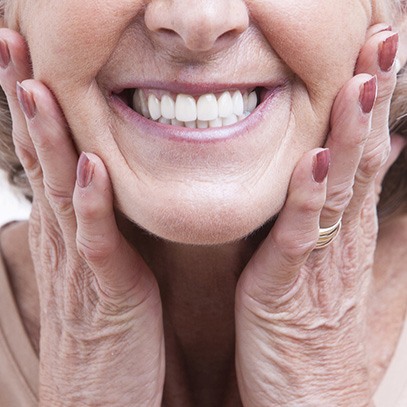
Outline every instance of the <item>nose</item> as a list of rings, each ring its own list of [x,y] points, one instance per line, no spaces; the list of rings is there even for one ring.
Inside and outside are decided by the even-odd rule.
[[[151,0],[145,10],[145,23],[149,31],[154,34],[155,39],[159,41],[163,47],[181,46],[193,52],[218,51],[223,48],[230,46],[249,26],[249,13],[243,0]]]

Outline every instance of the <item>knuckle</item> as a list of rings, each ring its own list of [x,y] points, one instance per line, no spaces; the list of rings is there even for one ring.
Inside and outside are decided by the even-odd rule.
[[[325,196],[322,194],[314,194],[313,196],[308,199],[303,201],[299,206],[299,210],[306,215],[311,215],[316,212],[320,211],[325,201]]]
[[[343,213],[346,208],[351,200],[353,196],[353,189],[348,186],[339,185],[336,187],[331,189],[326,200],[324,207],[324,212],[329,216],[335,217],[339,212],[339,214]]]
[[[114,253],[117,248],[113,241],[109,239],[102,235],[94,235],[90,238],[81,233],[78,233],[76,240],[77,249],[80,256],[86,261],[91,264],[101,267],[108,261],[110,256]]]
[[[72,197],[64,191],[60,190],[53,186],[48,182],[44,179],[45,196],[53,209],[58,216],[65,217],[70,217],[73,213],[72,201]]]
[[[66,256],[65,243],[63,239],[61,234],[56,230],[54,226],[47,223],[45,223],[44,228],[46,232],[42,238],[42,252],[44,259],[45,263],[51,267],[51,270],[56,272],[60,266],[64,261]]]
[[[374,177],[375,177],[380,168],[384,165],[388,158],[390,153],[390,143],[383,143],[382,145],[378,146],[373,150],[365,154],[359,166],[357,175],[358,181],[369,182]]]
[[[391,77],[386,80],[382,80],[379,86],[378,93],[376,101],[376,106],[383,106],[381,105],[387,106],[387,105],[390,101],[393,95],[395,89],[396,83],[396,78]]]
[[[104,211],[103,204],[101,201],[93,199],[87,199],[83,197],[75,201],[75,208],[81,218],[81,221],[86,222],[91,221],[95,219],[100,219],[104,215]]]
[[[275,235],[274,238],[275,243],[284,259],[284,261],[295,266],[303,261],[304,257],[308,255],[315,247],[316,240],[316,236],[314,231],[310,232],[298,233],[294,235],[291,233],[285,232],[281,232]]]

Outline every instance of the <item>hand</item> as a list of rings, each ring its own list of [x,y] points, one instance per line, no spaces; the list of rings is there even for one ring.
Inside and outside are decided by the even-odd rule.
[[[39,288],[41,316],[40,367],[40,406],[74,406],[99,405],[112,406],[135,405],[160,406],[164,379],[164,347],[161,302],[155,278],[142,259],[121,235],[116,224],[113,208],[112,189],[104,163],[94,154],[82,154],[79,160],[62,113],[51,93],[44,84],[31,79],[30,64],[26,43],[19,33],[6,29],[0,29],[0,38],[4,55],[10,55],[9,61],[0,71],[1,84],[7,96],[13,123],[13,137],[17,153],[23,165],[33,190],[33,208],[29,223],[30,227],[29,240]],[[22,82],[16,91],[16,81]]]
[[[355,76],[345,84],[336,99],[331,113],[331,130],[326,143],[328,150],[316,149],[304,155],[293,173],[286,202],[270,233],[248,264],[240,278],[236,294],[236,330],[237,339],[236,360],[239,388],[244,406],[367,406],[372,401],[365,347],[367,300],[378,228],[376,209],[375,178],[388,157],[390,142],[388,123],[390,101],[396,82],[396,71],[392,65],[397,47],[393,41],[398,38],[381,24],[370,28],[356,67]],[[335,241],[322,250],[315,250],[320,227],[328,227],[335,224],[342,216],[342,229]],[[325,178],[330,162],[329,177]]]

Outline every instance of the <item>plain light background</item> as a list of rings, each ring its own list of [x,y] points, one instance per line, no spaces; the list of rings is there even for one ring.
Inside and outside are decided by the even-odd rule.
[[[12,189],[6,180],[4,174],[0,172],[0,226],[10,221],[14,220],[18,220],[27,219],[29,215],[31,206],[29,202],[23,197],[18,195],[16,191]]]

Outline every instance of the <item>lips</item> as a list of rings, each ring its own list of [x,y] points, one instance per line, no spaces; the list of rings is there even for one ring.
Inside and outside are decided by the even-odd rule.
[[[242,134],[246,134],[248,130],[254,128],[272,108],[275,104],[274,100],[288,87],[289,81],[283,80],[276,83],[261,85],[233,86],[202,84],[194,84],[166,83],[164,87],[157,83],[152,86],[135,87],[125,86],[119,86],[111,91],[110,103],[125,121],[139,129],[144,134],[178,140],[203,142],[229,139]]]
[[[142,88],[128,89],[118,92],[112,92],[113,97],[118,97],[130,108],[145,118],[157,123],[174,126],[200,129],[217,128],[232,125],[245,119],[252,113],[273,89],[279,88],[251,87],[238,89],[229,88],[228,90],[208,92],[200,94],[196,92],[190,93],[176,93],[168,90],[153,88]]]

